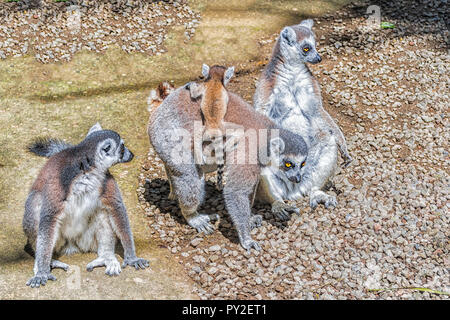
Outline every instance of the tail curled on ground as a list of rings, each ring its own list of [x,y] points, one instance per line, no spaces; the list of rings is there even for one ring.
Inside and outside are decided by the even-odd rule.
[[[61,140],[50,138],[39,138],[28,146],[28,150],[33,153],[40,156],[46,157],[50,157],[55,154],[65,149],[72,147],[72,145],[65,142]]]

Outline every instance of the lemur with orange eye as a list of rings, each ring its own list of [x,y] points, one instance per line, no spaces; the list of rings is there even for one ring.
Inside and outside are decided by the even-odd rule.
[[[299,213],[299,209],[284,202],[284,200],[298,200],[299,194],[295,185],[301,183],[305,175],[306,156],[302,155],[294,158],[292,155],[288,157],[282,157],[278,159],[273,159],[279,163],[273,163],[269,166],[265,167],[261,170],[261,177],[256,194],[255,201],[263,203],[267,203],[271,204],[273,213],[277,215],[277,217],[283,220],[288,220],[293,213]]]
[[[337,207],[337,201],[335,196],[325,192],[332,181],[338,164],[338,151],[344,161],[341,167],[346,168],[353,160],[348,151],[345,138],[341,130],[323,106],[319,85],[306,63],[316,64],[322,60],[316,48],[315,36],[312,30],[313,20],[309,19],[303,21],[299,24],[285,27],[280,33],[273,50],[272,57],[262,73],[256,88],[254,98],[254,106],[257,111],[267,116],[283,128],[300,135],[306,142],[308,146],[308,152],[306,164],[296,162],[292,164],[285,165],[286,169],[293,170],[299,166],[305,166],[302,181],[298,183],[277,184],[278,179],[269,173],[262,177],[260,184],[272,193],[273,200],[279,198],[296,200],[308,196],[311,209],[315,209],[321,203],[327,208]],[[272,212],[283,218],[284,212],[280,211],[277,203],[272,204]],[[295,211],[295,207],[290,207],[291,212]]]

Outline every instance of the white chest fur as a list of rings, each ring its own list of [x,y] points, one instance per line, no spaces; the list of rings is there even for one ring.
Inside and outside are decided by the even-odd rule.
[[[285,110],[283,116],[279,119],[275,119],[279,125],[296,133],[301,135],[309,145],[309,137],[315,133],[313,131],[316,126],[314,116],[317,111],[317,104],[321,103],[320,98],[315,94],[313,81],[309,72],[304,66],[298,67],[287,67],[283,68],[276,82],[270,99],[273,105],[276,104],[282,105]]]
[[[101,190],[103,178],[103,175],[95,172],[90,172],[79,177],[72,183],[70,193],[65,202],[64,214],[61,225],[61,234],[63,238],[70,239],[76,239],[86,230],[93,216],[97,212],[101,205],[99,198]]]

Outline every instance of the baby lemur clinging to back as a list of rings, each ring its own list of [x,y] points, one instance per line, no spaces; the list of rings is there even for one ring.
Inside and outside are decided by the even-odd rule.
[[[237,230],[239,239],[243,248],[248,249],[252,248],[260,249],[259,245],[252,239],[250,234],[251,228],[261,222],[261,216],[252,215],[251,210],[262,168],[273,166],[278,168],[285,162],[302,163],[306,160],[307,148],[305,142],[302,137],[279,127],[267,117],[258,113],[240,97],[229,91],[229,99],[224,120],[229,123],[233,123],[242,128],[244,136],[239,135],[238,144],[238,151],[232,153],[226,152],[227,162],[225,168],[228,179],[223,191],[226,208]],[[217,167],[205,164],[198,164],[194,158],[194,145],[191,141],[195,134],[195,123],[201,121],[202,113],[200,100],[191,98],[189,83],[171,93],[150,115],[148,127],[148,133],[151,144],[163,163],[171,186],[171,196],[177,199],[183,215],[189,225],[200,232],[211,233],[214,229],[210,223],[212,219],[217,219],[216,215],[199,214],[197,210],[205,195],[205,173],[216,171]],[[289,179],[294,182],[301,181],[304,170],[297,170],[294,175],[289,175]],[[270,161],[264,160],[264,150],[269,153]],[[278,148],[276,141],[283,141],[283,146]],[[240,162],[239,154],[244,158]],[[279,135],[275,137],[277,131]],[[243,152],[239,152],[240,147]]]
[[[227,111],[228,97],[226,86],[234,74],[234,67],[230,67],[227,69],[222,66],[215,65],[210,68],[207,64],[203,64],[202,69],[202,74],[205,79],[203,83],[191,82],[189,88],[191,97],[195,99],[202,97],[201,103],[200,103],[203,116],[205,120],[205,133],[208,135],[223,135],[224,127],[224,118]],[[214,131],[221,130],[218,132]]]
[[[91,128],[83,141],[75,146],[53,139],[40,139],[30,145],[29,150],[35,154],[49,158],[37,177],[26,200],[23,227],[27,240],[26,251],[35,257],[34,276],[26,284],[32,287],[44,286],[47,281],[56,279],[51,273],[52,268],[61,268],[67,271],[68,265],[54,259],[61,255],[79,252],[97,252],[99,257],[87,265],[88,272],[96,267],[105,266],[107,275],[117,275],[122,271],[115,254],[116,239],[119,238],[124,250],[124,261],[122,266],[131,265],[138,269],[147,267],[149,261],[136,257],[133,237],[130,227],[126,210],[117,183],[109,171],[110,167],[118,163],[124,163],[132,160],[133,155],[116,132],[102,129],[98,123]]]
[[[223,142],[223,138],[226,133],[226,129],[235,127],[232,124],[223,122],[226,114],[229,99],[226,87],[234,73],[234,67],[227,68],[217,65],[210,67],[204,63],[202,66],[202,74],[205,80],[201,83],[195,82],[191,82],[188,87],[192,98],[197,99],[201,97],[200,105],[205,124],[205,129],[202,133],[202,138],[194,140],[201,143],[203,141],[214,141]],[[222,182],[224,162],[223,150],[216,149],[215,156],[215,162],[218,166],[217,183],[220,190],[223,188]],[[203,163],[204,159],[198,159],[198,163]],[[200,145],[197,150],[201,150]]]

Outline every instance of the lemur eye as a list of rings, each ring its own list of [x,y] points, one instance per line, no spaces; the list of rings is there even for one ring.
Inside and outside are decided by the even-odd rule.
[[[109,143],[104,149],[103,147],[103,151],[106,153],[108,153],[111,148],[111,146]]]
[[[309,47],[305,47],[303,50],[305,53],[309,51],[310,50]]]
[[[294,166],[291,162],[287,161],[285,163],[285,167],[288,168],[294,167]]]
[[[305,160],[303,163],[302,161],[301,167],[304,167],[306,163]]]

